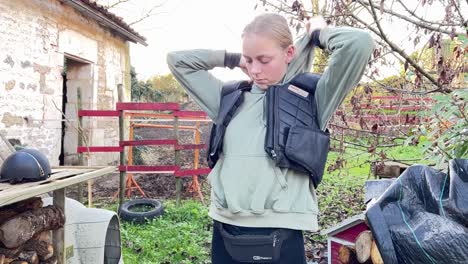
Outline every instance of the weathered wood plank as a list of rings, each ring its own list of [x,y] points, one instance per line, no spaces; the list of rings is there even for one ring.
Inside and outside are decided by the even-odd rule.
[[[61,172],[44,181],[40,182],[27,183],[14,185],[6,184],[0,184],[0,206],[2,206],[16,202],[45,193],[63,188],[72,185],[102,176],[116,171],[116,167],[102,167],[99,169],[92,170],[84,169],[80,169]]]
[[[52,174],[48,179],[42,181],[32,182],[27,182],[19,184],[15,184],[13,185],[8,183],[4,183],[0,184],[0,190],[5,191],[14,191],[17,189],[22,189],[31,187],[39,185],[43,185],[63,178],[67,178],[76,175],[93,171],[92,169],[69,169],[67,170]]]

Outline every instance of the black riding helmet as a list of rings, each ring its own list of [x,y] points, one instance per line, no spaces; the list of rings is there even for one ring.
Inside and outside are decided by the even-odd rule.
[[[0,181],[4,182],[8,181],[11,183],[17,183],[27,181],[38,181],[46,179],[50,176],[51,172],[50,164],[45,155],[38,151],[34,149],[22,149],[8,156],[2,165],[0,172]]]

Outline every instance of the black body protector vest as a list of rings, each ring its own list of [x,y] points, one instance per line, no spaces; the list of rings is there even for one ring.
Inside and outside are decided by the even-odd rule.
[[[286,84],[270,86],[266,91],[267,109],[267,129],[264,147],[269,156],[275,161],[276,166],[283,168],[288,168],[309,174],[316,189],[322,179],[329,148],[329,130],[323,131],[319,127],[315,97],[315,90],[321,75],[309,73],[303,73],[298,75]],[[243,101],[243,92],[251,90],[251,83],[245,81],[241,82],[231,82],[224,85],[222,91],[219,113],[211,131],[208,156],[208,166],[213,169],[222,151],[223,140],[225,131],[234,114]]]

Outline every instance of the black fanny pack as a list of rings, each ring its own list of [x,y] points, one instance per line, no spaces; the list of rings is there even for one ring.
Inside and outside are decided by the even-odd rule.
[[[250,235],[240,234],[242,235],[233,234],[226,230],[223,224],[216,221],[214,224],[223,238],[224,244],[227,251],[235,261],[243,263],[277,263],[280,259],[281,244],[288,238],[292,231],[287,229],[273,229],[271,233],[263,235],[249,234]]]

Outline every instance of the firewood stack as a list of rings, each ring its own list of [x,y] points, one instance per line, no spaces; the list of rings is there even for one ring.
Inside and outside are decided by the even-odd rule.
[[[51,236],[51,230],[55,230],[64,226],[65,218],[63,211],[55,206],[49,206],[43,207],[42,199],[38,197],[34,197],[23,201],[0,208],[0,264],[50,264],[57,263],[57,259],[54,254]]]
[[[357,264],[361,263],[370,264],[384,264],[379,251],[376,244],[375,240],[373,238],[371,231],[367,230],[360,233],[357,237],[354,246],[348,246],[342,245],[339,250],[339,261],[343,264]]]

